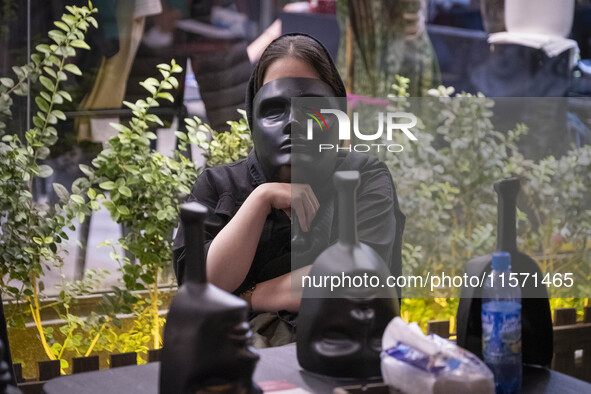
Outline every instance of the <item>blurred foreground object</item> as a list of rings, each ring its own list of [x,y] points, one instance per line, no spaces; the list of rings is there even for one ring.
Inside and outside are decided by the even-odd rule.
[[[257,394],[262,392],[252,381],[252,375],[259,357],[250,345],[251,333],[247,319],[248,313],[247,302],[207,282],[203,236],[204,220],[207,213],[207,208],[195,202],[182,205],[180,217],[184,225],[186,250],[185,281],[179,290],[171,305],[165,330],[160,373],[160,394],[219,393],[234,393]]]
[[[473,393],[489,394],[495,393],[493,375],[486,365],[473,354],[459,347],[453,343],[434,334],[425,336],[416,323],[407,324],[400,318],[396,316],[387,326],[382,341],[381,367],[384,380],[387,384],[396,388],[407,394],[448,393],[462,394]]]
[[[359,242],[357,231],[356,206],[356,190],[360,182],[359,171],[337,171],[333,177],[337,194],[338,208],[339,240],[320,254],[315,261],[309,274],[312,279],[312,286],[304,288],[298,319],[297,346],[297,355],[299,364],[308,371],[330,376],[367,378],[380,375],[380,343],[385,327],[392,318],[399,315],[399,305],[395,289],[391,287],[351,286],[337,288],[335,292],[325,286],[314,287],[314,278],[323,278],[327,276],[372,277],[380,277],[380,283],[384,283],[390,272],[379,254],[367,245]]]
[[[530,281],[527,286],[522,288],[522,347],[523,363],[544,366],[549,366],[552,360],[553,352],[553,332],[550,308],[546,287]],[[509,178],[496,183],[494,187],[498,195],[498,236],[497,250],[508,251],[511,256],[512,273],[527,273],[532,276],[543,277],[541,270],[534,260],[517,249],[516,238],[516,199],[520,189],[520,181],[516,178]],[[482,358],[482,326],[481,320],[482,288],[463,287],[457,317],[457,323],[458,345],[465,348]],[[491,254],[474,258],[466,264],[465,273],[474,276],[482,277],[483,272],[489,273],[491,269]]]

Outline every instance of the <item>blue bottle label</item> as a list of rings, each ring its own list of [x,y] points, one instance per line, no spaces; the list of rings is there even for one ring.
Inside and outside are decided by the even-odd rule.
[[[483,355],[486,363],[498,364],[517,363],[521,363],[521,305],[516,302],[486,302],[482,308],[482,329]]]

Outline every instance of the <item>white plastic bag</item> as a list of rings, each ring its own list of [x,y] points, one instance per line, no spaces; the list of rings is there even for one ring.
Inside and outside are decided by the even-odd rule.
[[[441,394],[460,394],[465,393],[494,394],[495,390],[493,374],[487,366],[474,355],[451,342],[433,334],[425,336],[416,323],[407,324],[401,318],[397,317],[390,322],[385,331],[382,340],[381,368],[384,381],[389,385],[398,389],[407,394],[422,394],[426,393]]]

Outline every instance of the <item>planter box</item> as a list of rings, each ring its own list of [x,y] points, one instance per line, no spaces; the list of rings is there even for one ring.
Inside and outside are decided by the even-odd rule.
[[[24,329],[9,328],[8,334],[13,363],[21,363],[23,379],[38,379],[38,361],[47,360],[47,357],[42,347],[37,329],[29,315]],[[71,306],[70,313],[83,319],[87,317],[90,312],[97,310],[97,305],[104,294],[100,293],[79,298],[77,303]],[[53,327],[56,337],[60,338],[60,343],[64,339],[58,328],[65,323],[52,308],[48,307],[40,312],[44,327]],[[176,289],[160,288],[162,304],[159,308],[159,315],[165,317],[168,312],[168,308],[172,299],[176,293]],[[134,319],[133,315],[120,314],[116,316],[121,320],[122,326],[118,333],[126,332],[133,327]],[[101,360],[100,368],[108,368],[109,352],[92,352],[99,355]],[[4,307],[6,316],[10,316],[13,307],[5,302]],[[55,299],[43,300],[41,306],[50,305]],[[66,358],[72,367],[70,352],[66,352]],[[138,296],[148,292],[137,292]]]

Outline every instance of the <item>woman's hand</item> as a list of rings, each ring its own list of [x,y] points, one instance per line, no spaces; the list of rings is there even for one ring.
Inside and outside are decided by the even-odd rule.
[[[310,185],[304,184],[274,183],[266,183],[255,189],[268,204],[270,208],[281,209],[291,218],[292,216],[292,210],[294,210],[298,218],[302,231],[307,232],[310,228],[311,224],[319,208],[319,203]]]

